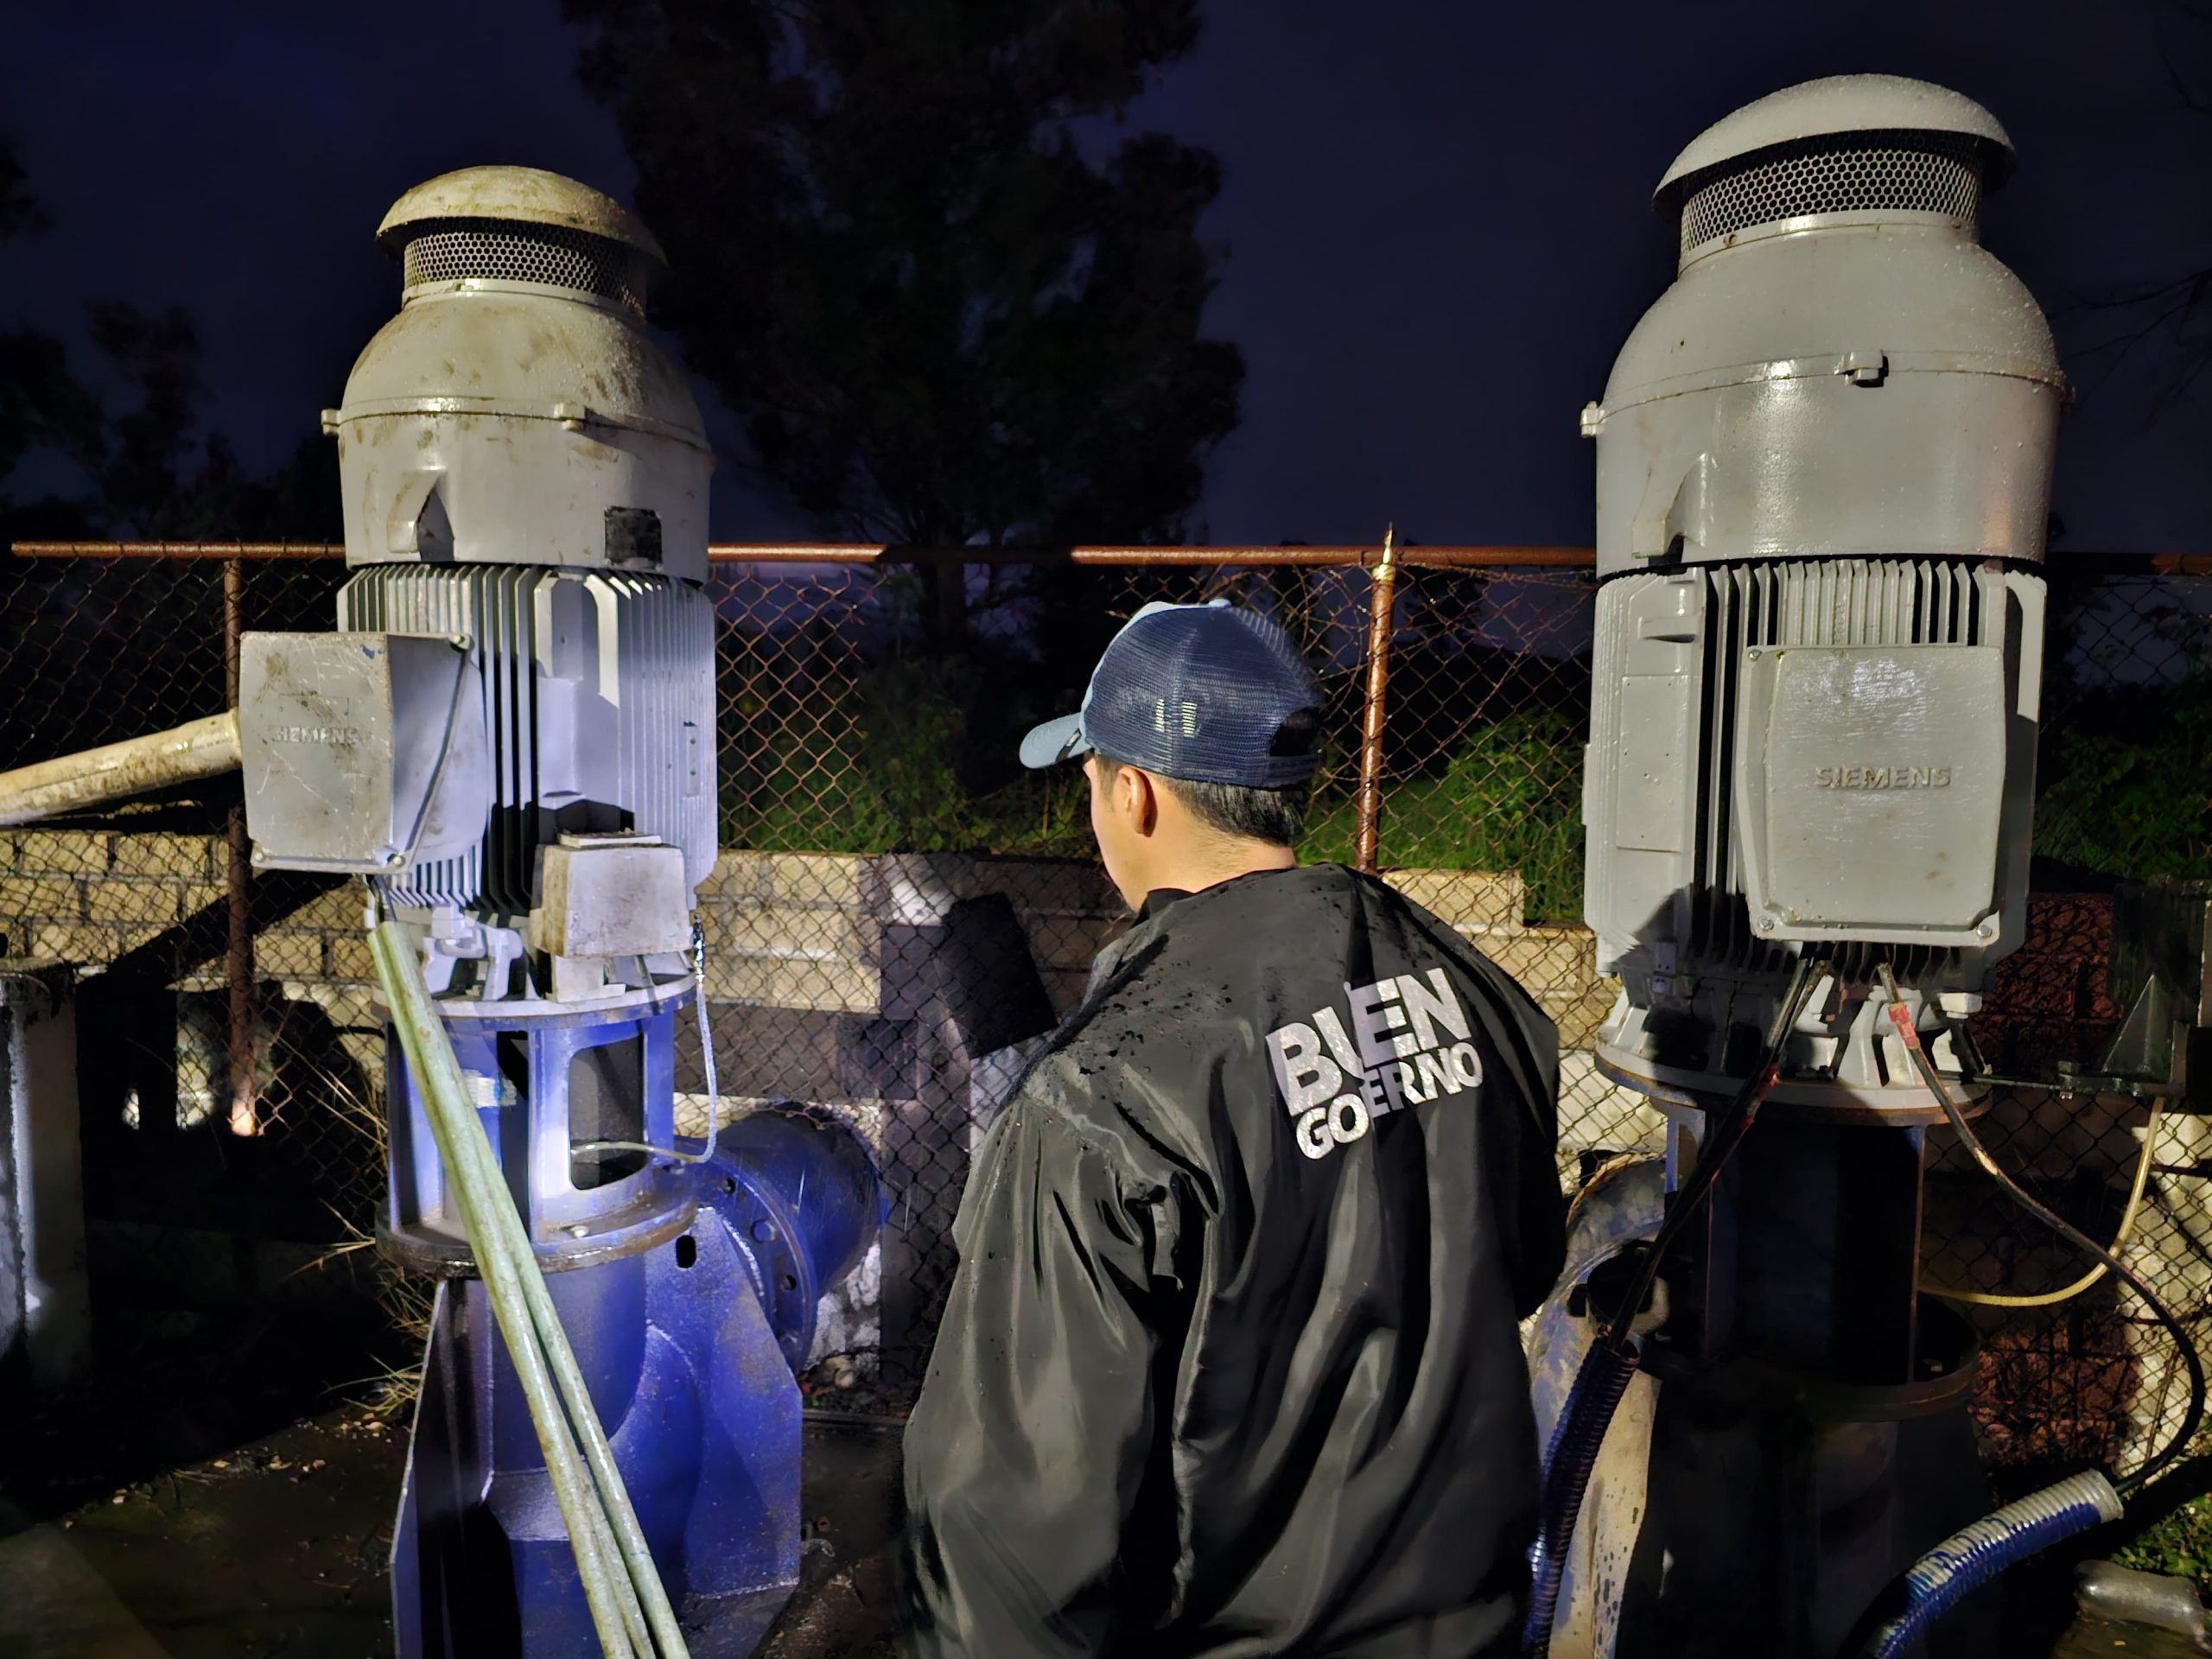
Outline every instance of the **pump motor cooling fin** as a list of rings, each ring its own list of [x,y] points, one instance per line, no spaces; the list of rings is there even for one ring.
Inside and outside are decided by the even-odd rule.
[[[492,759],[489,814],[480,846],[454,857],[416,864],[392,885],[399,902],[466,908],[480,901],[493,913],[522,918],[538,899],[538,849],[565,833],[639,832],[683,849],[686,881],[695,887],[710,872],[715,851],[712,604],[690,583],[621,571],[576,572],[502,565],[435,569],[411,564],[370,566],[351,578],[339,597],[339,626],[370,632],[462,634],[481,640],[487,665],[481,700]]]
[[[1582,423],[1597,445],[1599,573],[1591,744],[1586,773],[1586,917],[1624,992],[1598,1039],[1601,1066],[1660,1098],[1722,1088],[1799,952],[1818,950],[1835,972],[1800,1032],[1775,1103],[1934,1114],[1868,990],[1875,958],[1897,963],[1926,1015],[1969,1011],[1994,961],[2022,941],[2045,601],[2040,575],[2062,379],[2048,326],[2024,286],[1979,244],[1980,202],[2011,170],[2012,146],[1993,117],[1959,94],[1895,77],[1853,75],[1790,88],[1740,110],[1694,140],[1663,178],[1655,202],[1679,215],[1679,276],[1635,329]]]

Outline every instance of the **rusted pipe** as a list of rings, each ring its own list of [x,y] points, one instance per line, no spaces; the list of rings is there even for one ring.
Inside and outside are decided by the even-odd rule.
[[[1182,546],[1120,545],[978,548],[847,543],[722,543],[709,544],[709,559],[716,563],[864,565],[950,563],[1003,565],[1061,563],[1100,567],[1353,567],[1367,565],[1377,550],[1370,546]],[[136,543],[24,541],[13,543],[15,555],[26,558],[312,560],[342,558],[345,549],[338,543]],[[1591,568],[1592,550],[1575,547],[1444,545],[1398,550],[1400,565],[1441,568]]]
[[[133,559],[251,560],[343,558],[343,544],[318,543],[161,542],[66,542],[34,540],[12,543],[14,556],[25,558],[67,558],[93,557]]]
[[[250,1137],[258,1134],[257,1090],[258,1021],[254,994],[255,966],[251,910],[251,842],[242,802],[229,807],[226,825],[226,981],[229,1031],[228,1053],[231,1086],[230,1128],[234,1134]],[[235,723],[238,700],[245,570],[243,562],[235,558],[225,561],[223,626],[226,695]]]
[[[241,756],[235,715],[226,711],[173,728],[0,773],[0,827],[30,823],[64,812],[118,801],[149,791],[220,774],[238,768]]]
[[[1380,561],[1371,570],[1370,620],[1358,783],[1356,863],[1358,869],[1371,873],[1378,869],[1382,773],[1388,666],[1397,570],[1393,533],[1387,529]]]

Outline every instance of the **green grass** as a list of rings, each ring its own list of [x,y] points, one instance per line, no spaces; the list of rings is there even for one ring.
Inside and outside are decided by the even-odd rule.
[[[2113,1554],[2112,1559],[2120,1565],[2138,1570],[2183,1578],[2194,1583],[2201,1595],[2212,1595],[2212,1494],[2190,1499]],[[2201,1456],[2205,1446],[2200,1440],[2196,1449]]]
[[[2036,851],[2088,869],[2139,880],[2160,874],[2186,878],[2212,876],[2212,675],[2201,677],[2109,709],[2091,708],[2088,720],[2057,725],[2047,732],[2039,764],[2042,785],[2037,806]]]
[[[1072,767],[1027,774],[977,791],[963,782],[959,762],[969,746],[968,709],[976,693],[959,669],[903,661],[871,671],[857,685],[779,696],[738,709],[753,741],[726,746],[721,772],[722,843],[765,851],[982,851],[1037,856],[1090,856],[1086,785]],[[1380,841],[1385,866],[1520,871],[1528,885],[1529,920],[1566,922],[1580,916],[1584,845],[1579,816],[1580,736],[1567,715],[1535,711],[1468,729],[1439,766],[1386,784]],[[1354,861],[1357,817],[1351,756],[1333,748],[1323,757],[1325,785],[1313,804],[1300,854],[1310,861]]]

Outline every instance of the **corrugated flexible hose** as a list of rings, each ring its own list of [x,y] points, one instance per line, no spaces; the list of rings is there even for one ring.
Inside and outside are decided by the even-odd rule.
[[[1589,1481],[1614,1413],[1639,1363],[1640,1345],[1631,1341],[1618,1350],[1601,1338],[1593,1342],[1577,1375],[1550,1439],[1544,1461],[1538,1535],[1530,1554],[1532,1588],[1523,1638],[1524,1652],[1539,1657],[1548,1652],[1566,1563]]]
[[[1953,1605],[2009,1567],[2067,1537],[2121,1516],[2122,1502],[2108,1480],[2100,1472],[2089,1470],[2018,1500],[1975,1522],[1929,1550],[1906,1573],[1904,1583],[1906,1607],[1876,1631],[1859,1650],[1870,1659],[1899,1659]]]

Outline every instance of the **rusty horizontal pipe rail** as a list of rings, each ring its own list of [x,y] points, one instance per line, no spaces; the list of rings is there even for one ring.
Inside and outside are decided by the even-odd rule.
[[[899,563],[1019,564],[1045,563],[1123,568],[1235,565],[1289,567],[1359,568],[1378,563],[1383,553],[1380,545],[1249,545],[1181,546],[1120,545],[986,548],[820,543],[712,543],[708,556],[715,563],[885,564]],[[1588,568],[1595,563],[1593,550],[1586,548],[1532,546],[1413,545],[1397,549],[1398,563],[1446,568]]]
[[[340,543],[276,542],[253,543],[142,541],[138,542],[50,541],[25,540],[10,544],[15,556],[25,558],[208,559],[216,561],[343,558],[345,548]]]
[[[719,543],[709,546],[709,561],[719,563],[785,564],[1014,564],[1055,563],[1113,567],[1248,565],[1357,568],[1379,562],[1380,546],[1174,546],[1122,545],[984,548],[852,543]],[[314,560],[343,558],[343,544],[325,543],[107,542],[20,541],[12,544],[15,556],[26,558],[200,559],[223,561]],[[1402,545],[1396,550],[1399,564],[1437,568],[1589,568],[1595,556],[1588,548],[1541,546]]]

